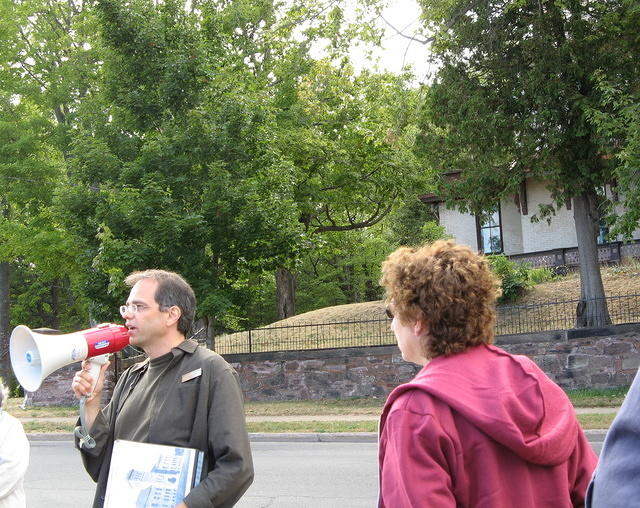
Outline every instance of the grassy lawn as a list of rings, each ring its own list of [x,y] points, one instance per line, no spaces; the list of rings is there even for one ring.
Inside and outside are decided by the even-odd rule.
[[[19,398],[9,398],[5,404],[5,409],[11,414],[20,418],[57,418],[78,417],[79,413],[79,406],[35,406],[29,407],[23,410],[20,406],[23,402],[23,397]]]
[[[245,407],[246,416],[285,417],[289,420],[297,415],[311,416],[344,415],[379,415],[384,404],[384,399],[367,397],[336,400],[315,400],[260,402],[246,402]],[[32,433],[71,433],[75,425],[75,420],[79,414],[79,409],[75,406],[30,407],[25,410],[21,409],[22,398],[12,398],[7,401],[6,407],[7,411],[22,420],[26,431]],[[302,421],[248,422],[249,432],[269,433],[292,432],[311,432],[315,433],[338,432],[377,432],[377,420],[360,421],[356,419],[349,421]],[[587,408],[605,406],[620,406],[628,388],[594,390],[569,390],[567,393],[575,407]],[[615,414],[594,414],[586,413],[577,416],[584,429],[604,429],[608,428]],[[57,418],[73,418],[73,421],[50,421]]]
[[[23,421],[23,426],[26,433],[72,433],[75,427],[75,422],[55,422],[39,420],[32,420],[30,421]]]
[[[286,401],[264,402],[247,402],[245,405],[245,412],[247,416],[266,416],[319,415],[379,415],[384,404],[384,399],[376,398],[363,398],[355,398],[335,400],[324,399],[320,400]]]
[[[620,387],[622,388],[598,389],[587,389],[567,390],[566,392],[569,398],[575,407],[589,408],[590,407],[616,407],[621,405],[628,390],[628,387]]]
[[[307,415],[376,415],[380,413],[384,404],[384,399],[376,398],[351,398],[353,399],[330,400],[313,400],[266,402],[246,402],[245,411],[248,416],[274,416]],[[621,404],[629,388],[567,390],[567,394],[573,405],[580,408],[599,407],[616,407]]]
[[[215,349],[222,354],[242,353],[249,352],[249,343],[253,352],[309,349],[390,344],[397,343],[384,313],[385,305],[381,300],[328,307],[301,314],[248,331],[244,331],[217,336]],[[575,325],[575,311],[577,301],[580,297],[580,286],[577,272],[571,272],[566,276],[538,284],[525,292],[517,301],[499,306],[496,331],[497,335],[571,328]],[[603,267],[601,271],[606,294],[619,297],[608,300],[609,311],[614,323],[634,322],[640,314],[640,300],[635,297],[625,297],[637,287],[640,279],[640,260],[627,260],[623,264],[611,267]]]
[[[578,414],[577,417],[583,429],[585,430],[608,429],[616,414]]]
[[[377,432],[378,426],[378,421],[314,421],[304,422],[289,421],[285,422],[247,422],[248,431],[254,433],[295,433],[299,432],[320,433],[363,432]],[[28,433],[72,433],[75,426],[73,422],[54,422],[37,420],[23,422],[24,429]],[[592,429],[604,429],[608,428],[615,415],[611,414],[580,414],[578,419],[585,430]]]

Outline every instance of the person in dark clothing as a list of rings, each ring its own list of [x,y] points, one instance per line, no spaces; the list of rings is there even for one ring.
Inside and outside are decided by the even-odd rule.
[[[124,281],[131,289],[127,303],[119,308],[129,332],[131,344],[144,350],[148,358],[134,365],[120,376],[109,404],[102,409],[100,403],[105,371],[109,364],[103,365],[96,386],[89,372],[89,362],[85,361],[81,370],[73,378],[72,389],[78,398],[85,396],[85,423],[96,443],[95,448],[88,448],[76,440],[86,469],[97,484],[94,507],[103,507],[113,445],[116,439],[195,448],[205,453],[202,481],[190,491],[178,508],[232,507],[253,481],[253,465],[244,415],[243,398],[236,372],[223,358],[186,337],[194,318],[196,301],[192,288],[180,275],[160,270],[149,270],[130,274]]]
[[[607,432],[599,458],[599,462],[588,489],[586,508],[622,508],[639,504],[640,484],[638,480],[640,473],[640,372],[638,371],[620,409]]]

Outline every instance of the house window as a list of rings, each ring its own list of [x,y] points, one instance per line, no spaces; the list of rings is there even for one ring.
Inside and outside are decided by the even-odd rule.
[[[609,227],[605,220],[600,220],[599,225],[599,229],[597,239],[597,245],[605,244],[609,242]]]
[[[484,254],[497,254],[503,252],[500,209],[498,205],[496,210],[478,218],[478,241],[480,249]]]

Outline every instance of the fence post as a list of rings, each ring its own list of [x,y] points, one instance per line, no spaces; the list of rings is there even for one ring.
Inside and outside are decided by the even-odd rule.
[[[249,353],[253,352],[252,351],[252,331],[250,328],[248,332],[248,337]]]

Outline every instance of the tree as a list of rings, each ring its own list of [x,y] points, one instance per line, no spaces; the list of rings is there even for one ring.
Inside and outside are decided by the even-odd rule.
[[[199,3],[197,11],[187,11],[179,1],[156,5],[142,0],[125,4],[115,0],[102,0],[98,5],[101,32],[108,49],[104,56],[105,98],[108,114],[91,125],[73,153],[76,175],[98,175],[90,208],[96,211],[90,223],[104,225],[94,265],[98,270],[96,289],[104,285],[104,276],[116,281],[123,267],[158,259],[158,252],[168,252],[162,262],[202,281],[200,309],[209,317],[236,323],[252,279],[271,267],[277,274],[279,294],[283,316],[292,312],[293,270],[309,235],[368,227],[379,221],[410,183],[408,176],[416,166],[400,105],[409,94],[404,78],[366,73],[357,77],[346,60],[333,64],[336,55],[345,55],[353,30],[347,30],[338,7],[326,11],[314,2],[281,13],[269,2]],[[190,256],[166,251],[167,238],[143,222],[136,226],[141,215],[155,221],[170,209],[176,214],[172,221],[178,233],[185,217],[192,217]],[[310,58],[310,45],[321,38],[332,38],[328,58],[320,60]],[[295,28],[311,20],[300,40],[291,38]],[[92,217],[83,211],[75,210],[71,217]],[[155,204],[144,205],[151,195],[158,196]],[[94,201],[108,199],[108,208]],[[96,162],[87,159],[94,152]]]
[[[305,237],[310,237],[369,228],[377,224],[403,199],[415,188],[416,176],[421,173],[420,164],[411,149],[415,134],[412,112],[417,94],[407,85],[408,76],[396,76],[365,71],[357,75],[346,59],[337,67],[326,61],[309,62],[308,71],[300,80],[288,99],[288,105],[278,116],[280,132],[279,143],[281,150],[289,155],[297,171],[298,179],[294,192],[300,212],[298,220],[303,225]],[[310,238],[306,245],[313,248],[318,242]],[[288,317],[281,313],[280,318]]]
[[[96,65],[87,34],[92,32],[85,23],[84,3],[39,1],[27,2],[4,0],[0,3],[0,115],[2,143],[0,158],[0,182],[3,186],[0,255],[1,330],[5,337],[10,326],[9,309],[23,322],[56,327],[72,323],[76,326],[83,313],[72,296],[72,277],[76,271],[74,247],[52,211],[52,203],[58,187],[67,184],[63,160],[79,99],[86,93]]]
[[[621,161],[610,155],[618,152],[616,141],[593,122],[593,112],[605,109],[612,113],[598,81],[599,75],[624,77],[615,81],[629,90],[637,86],[637,66],[630,42],[634,37],[632,18],[638,19],[637,6],[628,0],[599,1],[587,0],[571,2],[526,0],[519,2],[421,2],[427,30],[433,33],[433,50],[438,69],[433,84],[426,91],[426,101],[423,109],[421,149],[434,168],[463,170],[461,180],[440,183],[439,191],[451,205],[475,213],[488,212],[501,196],[516,193],[521,182],[529,177],[547,182],[553,201],[540,210],[537,217],[543,218],[568,201],[572,200],[580,260],[581,296],[577,319],[578,326],[596,326],[610,323],[598,264],[596,238],[599,224],[607,205],[603,190],[621,171]]]
[[[277,271],[286,277],[295,271],[304,251],[319,244],[309,238],[370,226],[383,218],[395,197],[401,198],[413,181],[406,177],[418,167],[410,148],[416,130],[401,105],[415,100],[403,77],[354,72],[345,56],[352,41],[378,37],[369,23],[347,22],[342,1],[310,0],[292,6],[267,0],[201,1],[102,0],[95,2],[36,0],[29,2],[1,0],[5,15],[0,22],[2,69],[12,84],[4,86],[47,127],[47,156],[58,170],[56,185],[47,188],[46,206],[27,220],[13,221],[12,238],[21,239],[5,249],[21,275],[15,279],[17,316],[28,308],[38,309],[34,322],[49,316],[44,286],[26,283],[50,277],[64,277],[50,286],[74,292],[74,302],[86,305],[92,320],[111,320],[126,291],[120,283],[126,272],[154,265],[179,271],[193,282],[206,326],[238,329],[250,318],[252,303]],[[47,234],[66,247],[72,241],[71,256],[59,256]],[[375,17],[377,1],[370,0],[360,6]],[[35,237],[42,239],[42,248],[26,252]],[[325,47],[322,58],[312,57],[319,43]],[[58,296],[51,294],[52,308]]]
[[[51,158],[46,140],[48,136],[48,126],[31,107],[25,104],[12,104],[8,98],[0,96],[0,183],[3,188],[3,195],[0,201],[0,285],[0,325],[2,368],[1,374],[7,379],[11,379],[8,358],[11,306],[10,298],[12,277],[12,271],[22,265],[38,266],[49,284],[60,272],[69,256],[64,250],[70,246],[63,241],[64,237],[51,221],[47,206],[51,201],[51,196],[56,180],[60,175],[60,166]]]
[[[275,270],[282,257],[294,250],[297,234],[292,212],[290,163],[273,148],[273,118],[264,89],[257,86],[252,73],[239,67],[245,55],[238,55],[232,39],[237,36],[234,26],[224,26],[227,9],[217,10],[215,2],[199,4],[198,12],[187,10],[181,2],[126,2],[104,0],[97,4],[98,27],[103,41],[100,85],[80,103],[78,110],[84,114],[71,136],[68,164],[69,173],[76,185],[65,190],[59,201],[66,227],[80,238],[88,268],[84,275],[86,295],[92,300],[92,315],[102,319],[110,318],[125,292],[121,279],[131,270],[154,266],[180,271],[192,283],[198,297],[200,315],[210,327],[237,328],[250,290],[248,281],[265,270]]]

